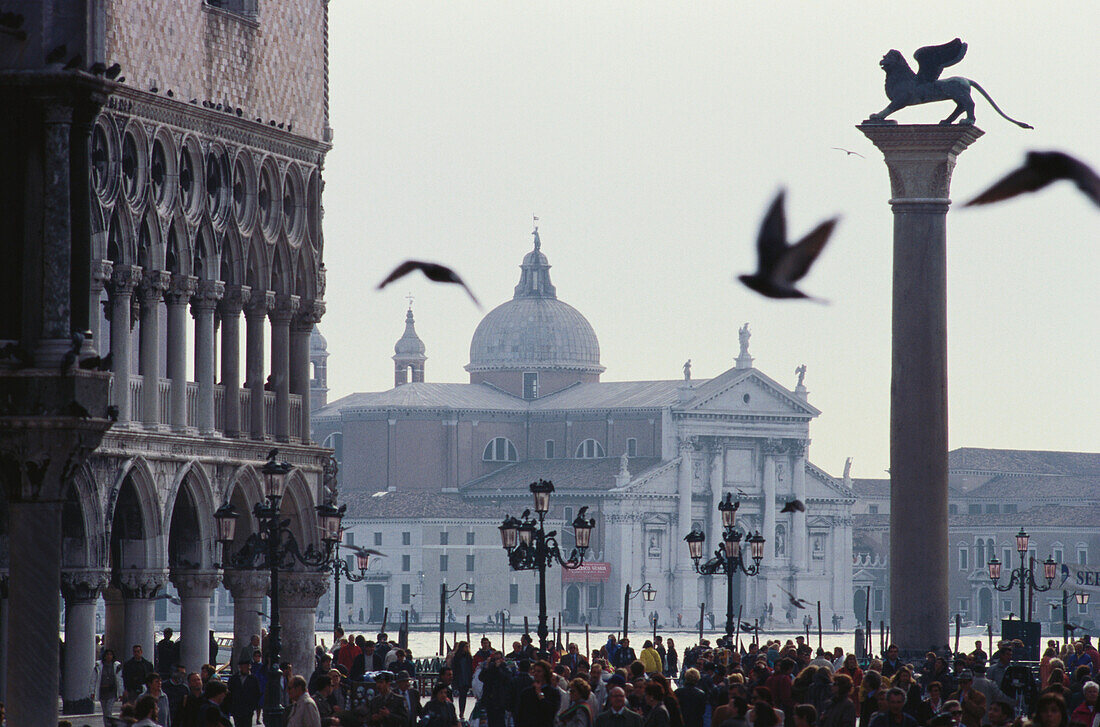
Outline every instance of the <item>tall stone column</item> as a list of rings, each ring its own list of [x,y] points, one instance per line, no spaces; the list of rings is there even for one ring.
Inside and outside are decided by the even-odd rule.
[[[324,301],[314,300],[302,303],[291,325],[290,334],[290,393],[300,395],[302,403],[301,409],[300,438],[303,445],[311,442],[310,390],[310,340],[313,328],[321,319],[325,311]],[[453,434],[453,429],[448,430]]]
[[[142,279],[142,269],[136,266],[124,265],[114,267],[109,287],[111,320],[111,348],[113,379],[113,385],[110,402],[118,408],[117,424],[124,424],[131,421],[131,402],[129,389],[131,372],[131,319],[133,292]]]
[[[275,307],[270,311],[271,331],[271,362],[272,384],[276,396],[275,419],[275,436],[278,442],[289,442],[290,407],[289,403],[290,383],[290,324],[300,304],[299,296],[292,295],[281,295],[276,298]]]
[[[209,636],[210,622],[209,613],[211,596],[221,577],[216,571],[180,571],[172,574],[171,580],[178,592],[181,600],[181,614],[180,661],[186,668],[188,672],[199,670],[209,660]]]
[[[92,262],[89,290],[89,322],[92,335],[92,342],[97,355],[106,355],[109,349],[103,340],[103,323],[104,317],[101,308],[101,296],[111,279],[114,264],[108,260],[97,260]]]
[[[291,663],[294,674],[307,674],[312,672],[315,652],[315,620],[319,599],[327,591],[330,579],[327,572],[299,573],[280,574],[279,606],[282,629],[282,653],[279,660]]]
[[[187,427],[187,359],[188,353],[186,327],[187,305],[197,288],[197,278],[189,275],[173,275],[169,286],[164,295],[167,308],[167,375],[171,382],[169,422],[174,430],[183,432]]]
[[[796,571],[806,571],[808,567],[808,536],[806,516],[805,512],[795,511],[792,516],[792,523],[790,540],[792,568]],[[806,444],[802,441],[794,441],[789,443],[788,451],[791,456],[792,466],[791,476],[793,497],[803,502],[806,497]]]
[[[681,613],[691,615],[696,607],[697,583],[688,558],[683,556],[686,545],[684,540],[692,528],[692,489],[694,448],[689,440],[681,439],[679,443],[680,460],[677,475],[678,513],[678,541],[670,545],[676,565],[676,579],[680,586],[679,608]]]
[[[268,573],[259,571],[228,570],[223,571],[223,583],[233,598],[234,616],[234,646],[237,651],[249,644],[253,635],[260,636],[262,623],[263,600],[268,594],[270,587],[270,577]]]
[[[762,510],[763,530],[762,534],[766,541],[764,549],[764,556],[761,562],[762,568],[769,568],[774,562],[777,511],[776,496],[777,479],[776,477],[775,442],[768,440],[764,445],[762,453],[764,458],[763,473],[763,493]]]
[[[208,435],[214,433],[214,395],[215,373],[214,326],[213,315],[218,302],[224,294],[224,284],[219,281],[202,280],[198,284],[195,293],[191,299],[191,313],[195,320],[195,370],[198,387],[196,413],[196,423],[201,434]]]
[[[251,295],[250,300],[245,309],[246,323],[246,386],[250,391],[251,439],[263,440],[265,436],[264,407],[264,350],[265,328],[268,312],[275,304],[275,295],[273,291],[262,291],[254,290]]]
[[[115,584],[110,584],[104,590],[103,595],[105,606],[103,648],[109,648],[113,650],[117,658],[121,658],[125,653],[125,613],[122,592]]]
[[[39,325],[33,327],[35,365],[40,368],[57,368],[71,345],[71,306],[70,289],[72,248],[70,170],[71,130],[73,122],[73,108],[69,103],[50,101],[43,102],[44,129],[41,169],[42,177],[41,218],[35,221],[42,226],[37,231],[41,238],[39,276],[26,281],[27,286],[38,293],[39,307],[26,313],[37,318]]]
[[[950,181],[957,156],[984,133],[972,125],[904,125],[863,123],[858,128],[883,152],[889,173],[894,218],[893,239],[892,373],[891,394],[891,475],[890,556],[892,573],[905,576],[891,578],[890,619],[893,638],[905,655],[919,655],[931,644],[947,644],[949,612],[948,575],[948,471],[946,257],[946,216],[950,203]]]
[[[160,321],[159,312],[161,300],[170,283],[170,276],[167,272],[144,270],[138,294],[141,305],[140,352],[140,371],[143,377],[142,400],[142,421],[148,427],[159,428],[161,418],[159,389],[160,371]]]
[[[95,617],[97,601],[100,593],[107,585],[108,575],[105,569],[63,571],[61,575],[61,588],[65,603],[65,658],[61,684],[64,714],[88,714],[94,710],[93,679],[93,668],[98,657],[95,647],[96,625]]]
[[[241,436],[240,381],[240,316],[243,308],[250,298],[250,287],[242,285],[227,285],[222,299],[219,305],[219,314],[221,325],[221,378],[224,389],[223,405],[224,409],[223,422],[225,436],[235,438]]]
[[[167,573],[162,570],[126,570],[119,575],[119,586],[123,597],[125,641],[121,653],[115,652],[120,662],[130,658],[133,645],[141,645],[145,658],[152,662],[155,639],[153,622],[154,598],[162,587],[167,583]]]

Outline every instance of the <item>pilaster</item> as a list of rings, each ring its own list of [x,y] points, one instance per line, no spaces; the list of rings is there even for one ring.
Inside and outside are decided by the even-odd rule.
[[[61,683],[64,714],[86,714],[93,711],[92,677],[93,667],[97,658],[95,640],[96,629],[95,614],[98,597],[108,584],[108,572],[104,569],[62,570],[61,579],[61,591],[65,601],[65,658]]]

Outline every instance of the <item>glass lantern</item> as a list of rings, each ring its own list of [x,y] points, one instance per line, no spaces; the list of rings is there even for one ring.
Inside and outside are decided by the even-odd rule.
[[[1016,536],[1016,548],[1018,553],[1023,554],[1028,552],[1029,536],[1022,528]]]
[[[644,601],[651,602],[655,599],[656,591],[651,585],[647,583],[642,590],[642,594]]]
[[[688,545],[690,557],[697,562],[701,559],[705,538],[705,534],[697,528],[693,528],[684,538]]]
[[[758,532],[751,536],[749,540],[752,559],[758,564],[762,560],[764,553],[765,538]]]
[[[530,484],[529,488],[534,496],[534,511],[543,516],[549,511],[550,507],[549,503],[550,499],[550,495],[554,490],[554,486],[552,482],[547,480],[540,480]]]
[[[988,570],[991,580],[995,582],[998,581],[1001,575],[1002,567],[1002,562],[997,558],[995,557],[988,562]]]
[[[239,512],[229,503],[225,503],[216,511],[214,515],[216,522],[217,540],[224,544],[229,544],[234,540]]]
[[[579,515],[572,523],[575,533],[575,539],[577,548],[583,551],[589,547],[591,535],[594,525],[594,519],[586,519]]]
[[[499,527],[502,545],[506,550],[510,551],[516,547],[517,543],[518,529],[521,523],[515,518],[509,515]]]

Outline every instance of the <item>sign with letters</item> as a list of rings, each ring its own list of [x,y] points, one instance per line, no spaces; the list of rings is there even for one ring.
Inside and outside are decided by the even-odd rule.
[[[1057,587],[1061,589],[1085,591],[1093,593],[1100,593],[1100,566],[1079,565],[1063,563],[1061,567],[1061,582]]]
[[[611,569],[611,564],[607,562],[595,562],[586,562],[575,569],[562,569],[562,582],[586,582],[590,583],[605,582],[610,579]]]

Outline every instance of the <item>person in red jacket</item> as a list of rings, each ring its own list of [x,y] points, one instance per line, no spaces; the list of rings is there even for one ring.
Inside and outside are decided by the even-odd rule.
[[[793,708],[791,672],[795,663],[787,657],[778,662],[775,673],[766,680],[764,686],[770,691],[773,698],[773,706],[781,710],[786,714]]]

